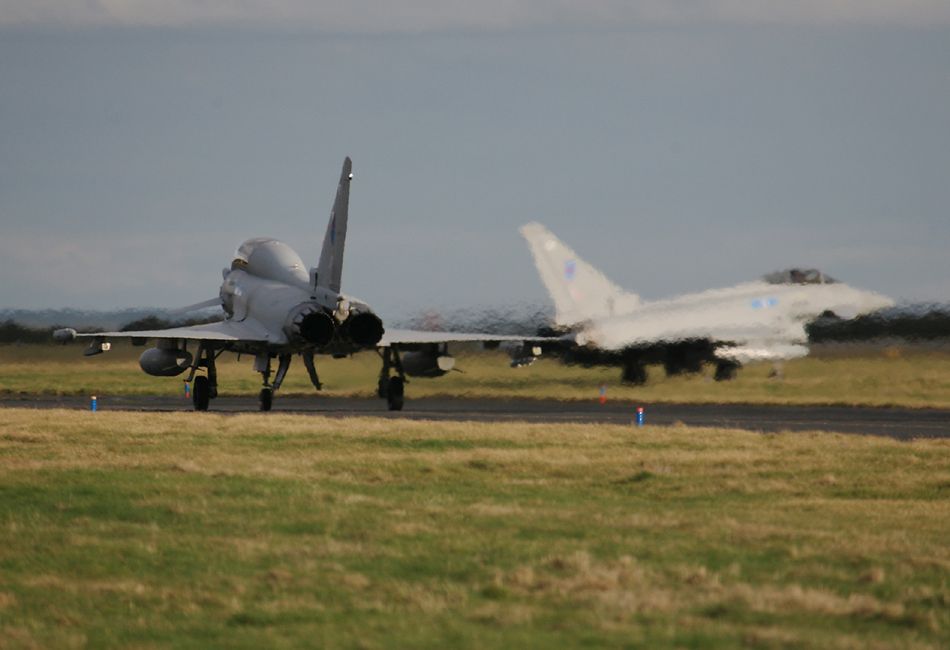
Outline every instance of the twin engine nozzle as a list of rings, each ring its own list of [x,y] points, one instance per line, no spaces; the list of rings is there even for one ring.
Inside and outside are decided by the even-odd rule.
[[[351,310],[339,325],[333,315],[315,303],[304,303],[292,312],[286,331],[291,338],[305,341],[319,348],[329,345],[337,337],[362,347],[370,347],[379,342],[384,332],[382,321],[373,312]]]
[[[336,323],[332,316],[316,304],[304,303],[296,308],[291,314],[288,325],[285,329],[291,338],[305,341],[319,347],[323,347],[330,344],[336,332]]]
[[[337,338],[360,347],[371,347],[379,342],[384,332],[382,321],[371,311],[349,310],[345,319],[338,326],[336,318],[318,304],[304,303],[291,312],[285,330],[291,338],[309,343],[318,348],[322,348],[331,345]],[[146,350],[139,359],[140,366],[148,374],[158,376],[177,376],[192,366],[193,355],[177,345],[177,341],[160,342],[157,347]],[[75,337],[75,331],[57,332],[57,340],[67,341]]]
[[[341,333],[345,338],[362,347],[368,347],[376,345],[381,339],[384,333],[383,323],[379,317],[371,311],[360,312],[352,311],[341,326]]]

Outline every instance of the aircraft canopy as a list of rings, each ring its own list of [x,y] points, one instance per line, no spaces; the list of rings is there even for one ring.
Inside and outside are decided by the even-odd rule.
[[[265,238],[258,238],[244,241],[236,251],[230,269],[242,269],[255,276],[292,284],[307,284],[309,279],[307,271],[299,255],[284,243],[273,239]]]
[[[838,281],[817,269],[808,269],[792,268],[773,272],[768,274],[763,277],[764,281],[770,284],[828,284],[837,283]]]

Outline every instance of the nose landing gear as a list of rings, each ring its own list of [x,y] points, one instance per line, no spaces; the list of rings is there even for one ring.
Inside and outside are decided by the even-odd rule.
[[[263,386],[259,394],[259,407],[261,412],[267,412],[272,409],[274,392],[279,389],[289,369],[292,357],[290,354],[280,354],[278,357],[278,367],[272,385],[269,381],[271,370],[271,354],[266,352],[256,355],[254,369],[262,374]]]

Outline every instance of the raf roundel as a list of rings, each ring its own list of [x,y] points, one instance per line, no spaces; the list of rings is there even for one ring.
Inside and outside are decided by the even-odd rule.
[[[570,282],[574,280],[576,272],[576,264],[575,260],[567,260],[564,265],[564,275],[566,280]]]

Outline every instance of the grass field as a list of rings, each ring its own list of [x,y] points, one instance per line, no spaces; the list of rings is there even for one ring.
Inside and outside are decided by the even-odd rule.
[[[742,369],[734,382],[713,382],[710,368],[702,375],[666,377],[659,366],[649,367],[649,384],[638,388],[620,385],[618,368],[566,366],[554,359],[542,359],[529,368],[509,369],[507,356],[502,351],[460,354],[457,365],[462,370],[437,379],[412,379],[406,391],[409,398],[439,395],[482,397],[550,398],[576,400],[596,399],[601,385],[606,385],[608,398],[649,402],[738,402],[792,404],[848,404],[950,407],[950,350],[890,347],[842,353],[833,347],[817,348],[814,355],[786,363],[782,379],[769,378],[772,364],[755,364]],[[136,361],[143,349],[117,342],[113,351],[91,358],[81,357],[82,346],[0,346],[0,391],[7,394],[32,393],[117,395],[176,394],[183,390],[182,378],[155,378],[141,372]],[[380,360],[375,353],[367,352],[345,360],[317,359],[327,395],[374,395]],[[256,395],[260,388],[260,376],[252,371],[252,358],[225,354],[218,360],[222,394]],[[299,359],[292,367],[281,393],[286,394],[315,394]]]
[[[950,635],[950,440],[922,440],[904,444],[888,439],[815,433],[768,435],[712,429],[562,425],[433,423],[363,419],[340,420],[288,415],[142,414],[6,409],[0,415],[0,647],[248,647],[396,648],[577,647],[947,648]]]

